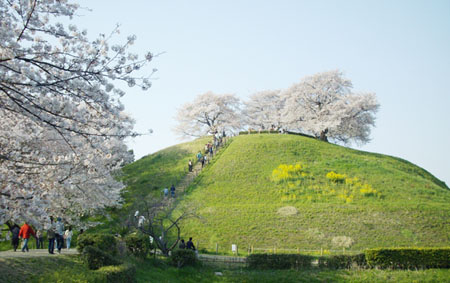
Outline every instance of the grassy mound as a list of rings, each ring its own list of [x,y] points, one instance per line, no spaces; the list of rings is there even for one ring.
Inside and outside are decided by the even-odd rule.
[[[358,151],[309,138],[292,135],[262,134],[235,137],[233,141],[215,162],[204,170],[190,187],[181,205],[196,204],[200,218],[194,218],[184,222],[182,230],[185,237],[191,236],[200,243],[200,247],[215,251],[216,243],[229,250],[232,244],[238,244],[241,251],[252,245],[256,248],[273,247],[295,249],[340,249],[344,247],[355,250],[376,247],[427,246],[449,246],[450,226],[447,219],[450,214],[450,191],[445,184],[424,170],[404,160],[389,156]],[[287,214],[284,210],[296,212]]]

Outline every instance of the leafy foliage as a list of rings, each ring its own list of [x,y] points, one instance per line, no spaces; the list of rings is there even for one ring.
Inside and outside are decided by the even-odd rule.
[[[84,233],[78,237],[77,249],[80,253],[83,252],[86,247],[91,246],[96,248],[106,253],[113,255],[117,255],[117,242],[116,238],[112,235],[108,234],[94,234]]]
[[[311,268],[312,261],[314,257],[306,255],[294,254],[253,254],[247,257],[247,263],[250,268],[261,269],[304,269]]]
[[[128,251],[135,256],[139,258],[146,258],[151,247],[150,242],[148,236],[146,236],[140,233],[134,233],[125,236],[125,240]]]
[[[194,251],[189,249],[178,249],[173,251],[170,258],[171,260],[172,265],[176,266],[176,267],[180,268],[184,266],[193,266],[197,264],[198,260]]]
[[[110,254],[105,252],[98,248],[94,246],[89,245],[84,248],[82,253],[82,257],[86,263],[89,269],[94,270],[98,269],[101,267],[111,265],[118,265],[122,262],[116,259]]]
[[[449,246],[444,248],[390,248],[370,249],[365,251],[367,262],[371,267],[388,268],[410,269],[425,268],[450,268],[450,250]]]
[[[319,267],[325,268],[336,269],[340,269],[361,268],[365,268],[367,267],[367,263],[364,252],[363,254],[349,255],[334,255],[327,257],[319,257]]]

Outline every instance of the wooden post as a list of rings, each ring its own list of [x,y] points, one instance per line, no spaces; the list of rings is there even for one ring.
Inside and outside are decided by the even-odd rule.
[[[253,255],[254,250],[253,245],[251,245],[251,252]]]
[[[236,245],[236,255],[239,255],[239,247],[240,246]]]
[[[323,256],[323,248],[321,246],[320,255]]]
[[[216,256],[218,253],[218,243],[216,243]]]
[[[196,249],[199,250],[199,241],[197,239],[196,245]]]

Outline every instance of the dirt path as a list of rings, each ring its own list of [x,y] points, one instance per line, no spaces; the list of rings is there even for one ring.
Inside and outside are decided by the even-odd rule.
[[[59,254],[56,249],[54,254],[49,254],[47,249],[30,249],[29,252],[23,252],[19,249],[15,252],[12,250],[4,251],[0,252],[0,258],[13,258],[34,257],[55,257],[67,255],[71,255],[78,254],[78,251],[75,249],[62,249],[60,254]]]

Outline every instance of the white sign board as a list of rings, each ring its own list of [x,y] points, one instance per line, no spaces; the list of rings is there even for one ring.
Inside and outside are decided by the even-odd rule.
[[[236,244],[232,244],[232,252],[237,252],[237,245]]]

